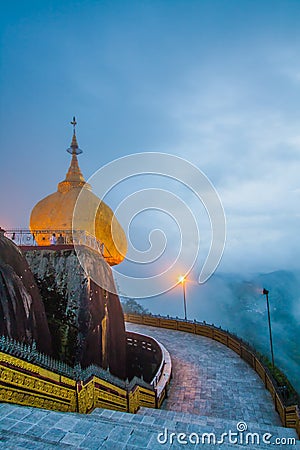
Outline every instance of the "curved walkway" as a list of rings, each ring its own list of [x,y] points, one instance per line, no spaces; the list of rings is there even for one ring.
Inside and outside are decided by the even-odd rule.
[[[241,420],[263,424],[280,426],[281,422],[279,416],[275,410],[271,395],[265,388],[261,380],[255,371],[235,353],[220,343],[205,337],[183,332],[135,324],[126,323],[126,329],[132,331],[152,336],[163,344],[171,354],[173,369],[173,378],[170,384],[169,395],[163,404],[163,409],[183,412],[205,416],[209,416],[240,421]]]

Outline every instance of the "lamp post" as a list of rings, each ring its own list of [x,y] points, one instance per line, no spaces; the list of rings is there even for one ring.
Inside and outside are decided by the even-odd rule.
[[[182,284],[183,288],[183,292],[184,308],[184,320],[187,321],[187,317],[186,302],[186,298],[185,281],[186,281],[184,276],[180,276],[179,278],[179,282]]]
[[[270,342],[271,353],[272,359],[272,364],[274,370],[274,361],[273,344],[272,335],[271,324],[270,313],[269,300],[268,296],[269,292],[268,290],[264,288],[262,293],[266,296],[267,305],[268,319],[269,326]]]

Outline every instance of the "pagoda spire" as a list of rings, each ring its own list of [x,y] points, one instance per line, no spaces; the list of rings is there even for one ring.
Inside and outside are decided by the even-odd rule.
[[[76,133],[76,126],[77,124],[75,116],[74,116],[72,121],[70,122],[73,127],[73,134],[71,144],[67,151],[68,152],[73,155],[73,154],[77,155],[82,153],[83,152],[79,147],[77,142]]]
[[[77,142],[76,131],[76,126],[77,124],[75,116],[74,116],[72,121],[70,122],[73,127],[73,134],[71,144],[67,151],[69,153],[72,155],[71,163],[66,176],[65,180],[58,184],[58,188],[60,192],[68,190],[73,187],[84,186],[89,189],[90,187],[85,181],[81,171],[79,167],[77,156],[83,152],[79,147]]]

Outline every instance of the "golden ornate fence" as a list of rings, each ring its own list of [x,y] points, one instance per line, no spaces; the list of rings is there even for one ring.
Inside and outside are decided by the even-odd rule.
[[[167,361],[161,363],[153,380],[149,383],[135,377],[130,382],[121,380],[113,376],[108,372],[95,366],[91,366],[83,370],[79,367],[72,368],[37,352],[35,345],[31,347],[18,343],[6,337],[0,337],[0,402],[7,402],[27,406],[33,406],[46,409],[68,412],[90,413],[96,407],[135,413],[142,406],[155,408],[159,406],[165,396],[171,373],[171,365],[168,361],[169,355],[163,347],[161,355],[166,357]],[[139,341],[152,351],[158,342],[147,336],[139,335]],[[132,342],[132,333],[127,338]]]
[[[246,344],[226,331],[207,324],[180,320],[170,318],[153,316],[129,314],[125,314],[125,321],[140,324],[187,332],[207,337],[215,340],[225,345],[235,352],[251,366],[258,374],[263,381],[265,386],[270,392],[272,396],[276,411],[279,413],[283,426],[296,429],[297,433],[300,439],[300,413],[298,405],[286,406],[276,385],[267,370],[258,358]]]
[[[10,355],[0,352],[0,401],[3,402],[15,403],[23,405],[61,411],[76,411],[76,381],[45,369],[36,365]]]

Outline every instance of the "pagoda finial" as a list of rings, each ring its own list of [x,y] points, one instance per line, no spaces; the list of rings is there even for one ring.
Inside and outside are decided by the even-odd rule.
[[[70,154],[75,155],[81,154],[82,152],[78,145],[76,136],[76,132],[75,128],[77,124],[75,116],[73,116],[73,120],[70,122],[73,127],[73,134],[72,141],[70,146],[67,150]]]
[[[71,189],[71,187],[84,187],[90,190],[90,187],[85,181],[81,171],[79,167],[78,162],[77,155],[83,152],[79,147],[77,141],[75,128],[77,123],[74,115],[72,122],[70,122],[73,127],[73,134],[72,141],[70,146],[67,150],[72,156],[71,163],[66,176],[65,180],[58,184],[58,190],[61,192],[66,192]]]
[[[73,121],[69,122],[73,125],[73,132],[75,135],[75,128],[77,124],[75,116],[73,116]]]

